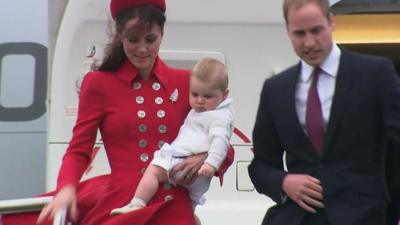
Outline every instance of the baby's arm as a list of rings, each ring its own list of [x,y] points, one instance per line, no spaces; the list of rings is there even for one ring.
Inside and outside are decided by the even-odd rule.
[[[210,147],[208,152],[208,156],[204,163],[202,167],[212,167],[214,172],[219,169],[219,168],[226,157],[229,145],[229,141],[232,134],[233,126],[231,118],[221,117],[217,118],[211,125],[209,132],[210,142]]]
[[[216,172],[216,168],[211,165],[207,163],[204,163],[199,170],[199,175],[204,176],[210,177],[214,176],[215,172]]]

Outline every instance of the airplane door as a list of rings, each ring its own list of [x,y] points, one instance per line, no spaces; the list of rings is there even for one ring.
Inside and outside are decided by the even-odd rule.
[[[22,1],[0,1],[0,26],[1,30],[0,41],[0,146],[0,199],[7,199],[29,197],[45,191],[45,186],[47,127],[47,110],[46,106],[47,82],[47,0],[41,0],[33,1],[26,0]]]

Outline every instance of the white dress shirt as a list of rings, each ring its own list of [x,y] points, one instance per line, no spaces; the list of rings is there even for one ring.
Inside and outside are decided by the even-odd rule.
[[[319,97],[321,102],[324,125],[325,131],[326,129],[330,115],[330,111],[334,94],[337,74],[339,66],[341,52],[338,46],[334,44],[330,53],[320,66],[321,70],[317,85]],[[311,75],[314,67],[301,60],[301,69],[296,87],[295,98],[295,105],[299,121],[306,134],[306,111],[308,92],[310,88],[312,81]]]

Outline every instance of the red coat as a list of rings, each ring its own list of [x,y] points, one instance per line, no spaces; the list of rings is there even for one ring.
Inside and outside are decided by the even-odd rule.
[[[170,68],[157,58],[152,74],[147,81],[140,78],[136,69],[127,61],[117,72],[92,72],[87,74],[84,79],[80,95],[78,117],[73,132],[73,137],[64,157],[58,179],[57,190],[68,184],[76,185],[78,189],[79,224],[86,225],[114,224],[123,225],[137,225],[141,224],[154,225],[168,224],[179,225],[195,225],[193,214],[187,191],[183,188],[166,188],[161,185],[152,203],[146,208],[130,213],[113,217],[109,216],[110,211],[114,208],[123,206],[130,201],[144,170],[151,160],[154,152],[163,141],[170,142],[174,139],[190,108],[188,103],[189,83],[189,71]],[[90,162],[92,148],[96,138],[97,128],[100,130],[111,170],[111,174],[94,178],[82,183],[78,182]],[[36,214],[31,213],[15,216],[3,216],[3,225],[32,225],[36,223]],[[176,100],[169,99],[173,92],[178,93]]]

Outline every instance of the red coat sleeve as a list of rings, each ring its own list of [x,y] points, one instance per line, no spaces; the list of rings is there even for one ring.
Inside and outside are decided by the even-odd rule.
[[[101,84],[96,73],[90,73],[85,76],[82,86],[79,98],[79,104],[77,120],[73,130],[73,136],[64,156],[57,181],[57,190],[58,190],[68,184],[76,186],[79,182],[83,174],[91,160],[92,149],[96,139],[97,130],[100,125],[103,115],[103,99],[101,89]]]

